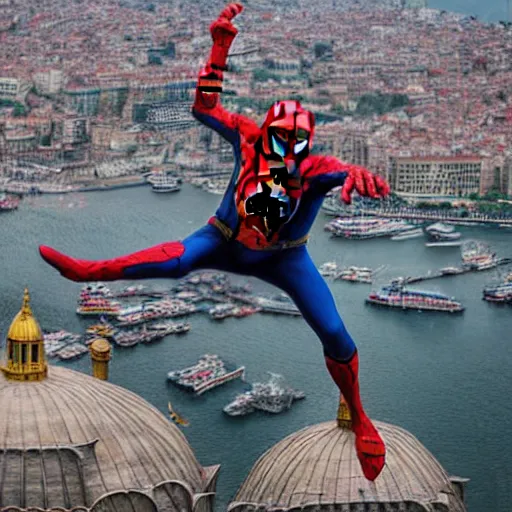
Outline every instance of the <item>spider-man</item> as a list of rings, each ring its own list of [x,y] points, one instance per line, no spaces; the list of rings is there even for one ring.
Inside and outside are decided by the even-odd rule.
[[[293,299],[305,319],[321,340],[328,369],[350,409],[358,456],[365,476],[373,481],[382,470],[385,459],[385,446],[379,434],[363,410],[359,394],[357,350],[339,315],[333,298],[326,283],[317,270],[306,249],[307,236],[325,195],[332,187],[341,186],[341,198],[348,204],[354,188],[362,195],[378,198],[389,194],[389,187],[381,178],[358,166],[346,164],[332,157],[310,155],[314,131],[314,116],[296,101],[278,101],[269,109],[261,129],[251,120],[223,109],[219,99],[230,46],[237,33],[231,20],[242,11],[242,5],[233,3],[227,6],[210,28],[213,44],[209,60],[200,73],[192,112],[196,119],[216,131],[233,145],[235,161],[234,172],[218,210],[206,225],[182,241],[169,242],[125,256],[103,261],[89,261],[72,258],[45,246],[40,247],[41,256],[69,280],[84,281],[159,278],[164,277],[179,278],[196,269],[208,268],[255,276],[282,289]]]

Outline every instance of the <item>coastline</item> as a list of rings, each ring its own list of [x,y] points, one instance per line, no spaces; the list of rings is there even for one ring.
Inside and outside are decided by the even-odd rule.
[[[8,181],[0,186],[0,191],[10,194],[21,196],[37,194],[63,194],[83,192],[105,191],[147,185],[147,181],[141,175],[131,175],[129,176],[110,178],[99,178],[92,181],[88,184],[81,183],[71,184],[64,186],[56,184],[54,189],[52,189],[53,184],[49,183],[29,183],[21,181]]]

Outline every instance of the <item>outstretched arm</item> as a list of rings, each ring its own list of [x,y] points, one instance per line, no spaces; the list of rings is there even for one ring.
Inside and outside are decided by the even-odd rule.
[[[302,174],[305,190],[310,188],[323,195],[333,188],[338,186],[342,186],[341,193],[341,199],[347,204],[351,204],[351,195],[355,188],[361,196],[368,196],[374,198],[382,198],[388,195],[390,191],[389,186],[384,179],[379,176],[372,173],[367,169],[363,167],[343,162],[331,156],[310,156],[304,163],[304,170]]]
[[[231,3],[223,10],[217,20],[212,23],[210,30],[213,41],[213,46],[207,64],[200,70],[195,99],[192,109],[193,116],[207,126],[215,130],[224,138],[232,144],[237,144],[241,135],[250,142],[255,142],[259,136],[259,129],[256,123],[245,117],[235,113],[230,113],[221,106],[219,94],[222,90],[223,74],[227,69],[227,61],[228,53],[232,43],[238,32],[231,20],[242,11],[243,5],[236,3]]]

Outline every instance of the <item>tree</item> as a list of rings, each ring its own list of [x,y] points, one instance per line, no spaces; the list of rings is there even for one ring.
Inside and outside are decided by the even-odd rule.
[[[329,57],[332,57],[332,46],[330,43],[326,42],[319,41],[314,44],[314,54],[316,59],[321,59]]]

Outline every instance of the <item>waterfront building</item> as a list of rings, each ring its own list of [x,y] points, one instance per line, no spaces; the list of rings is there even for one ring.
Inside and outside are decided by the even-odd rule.
[[[20,87],[20,81],[15,78],[4,77],[0,77],[0,99],[9,99],[14,100],[18,94]]]
[[[50,69],[43,71],[36,72],[33,76],[34,83],[39,93],[47,95],[57,94],[61,89],[63,85],[64,77],[63,71],[59,69]]]
[[[95,86],[68,84],[63,90],[66,106],[79,114],[87,116],[94,116],[98,114],[99,106],[100,89]]]
[[[482,158],[478,156],[417,156],[413,157],[395,156],[390,158],[390,168],[389,175],[391,188],[397,193],[405,195],[421,197],[436,196],[450,196],[463,197],[473,193],[479,193],[482,170]]]
[[[212,512],[219,466],[201,467],[182,432],[156,409],[135,394],[105,381],[108,352],[104,343],[93,343],[93,369],[99,379],[66,368],[46,365],[42,331],[32,312],[26,290],[22,308],[11,324],[7,337],[7,350],[0,374],[0,430],[2,434],[0,456],[0,512],[36,510],[51,512],[66,510],[85,512],[156,512],[178,510],[185,512]]]

